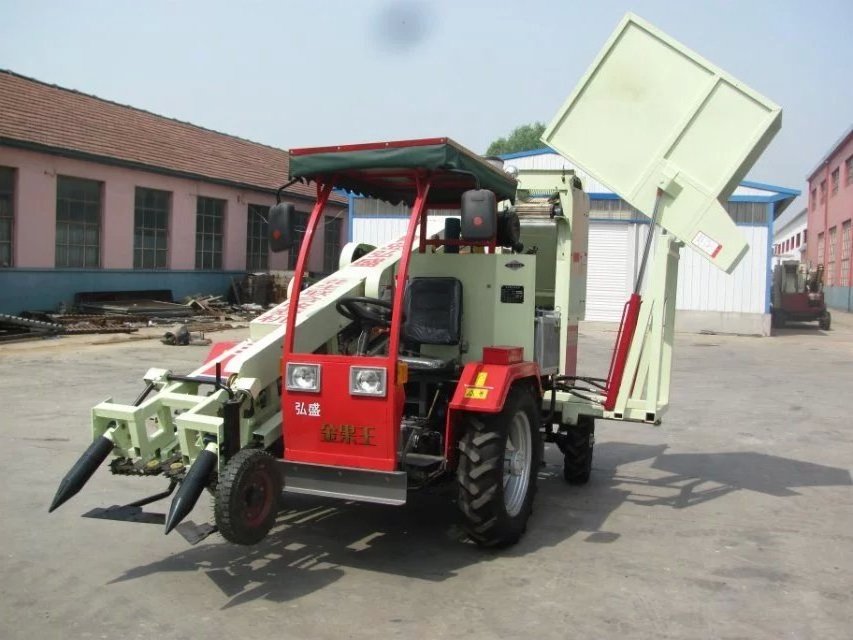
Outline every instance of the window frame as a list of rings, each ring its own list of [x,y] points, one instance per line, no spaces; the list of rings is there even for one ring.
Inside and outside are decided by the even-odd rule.
[[[227,212],[227,199],[198,195],[196,206],[195,257],[195,269],[201,271],[219,271],[223,269],[224,255],[225,227]]]
[[[827,243],[828,250],[825,277],[825,284],[829,286],[834,285],[834,278],[836,251],[837,226],[833,226],[828,230]]]
[[[817,245],[816,249],[817,261],[818,264],[824,264],[825,250],[825,245],[824,241],[825,233],[820,231],[817,236]]]
[[[831,196],[834,196],[838,193],[840,180],[840,167],[838,167],[832,171],[830,176],[831,182]]]
[[[324,229],[324,273],[332,273],[338,269],[340,253],[342,246],[341,239],[342,229],[342,219],[339,215],[326,217]]]
[[[102,268],[103,200],[103,181],[58,174],[56,178],[55,241],[54,268],[98,269]],[[71,248],[81,249],[82,260],[72,260]],[[83,197],[72,197],[74,186],[83,193]],[[91,209],[97,210],[94,223],[88,218]],[[82,243],[72,242],[72,235],[82,235]],[[90,231],[94,228],[95,242],[90,241]],[[86,198],[97,192],[97,200]],[[95,261],[90,260],[91,255],[95,255]],[[81,217],[79,207],[84,210]],[[63,191],[71,192],[63,195]],[[92,192],[86,194],[87,189]]]
[[[293,221],[293,242],[292,247],[288,252],[288,270],[292,271],[295,270],[300,248],[305,236],[305,233],[310,215],[308,212],[295,211]]]
[[[146,269],[163,270],[169,268],[169,232],[171,219],[172,201],[172,192],[148,187],[136,186],[134,194],[134,222],[133,269]],[[149,195],[164,199],[165,203],[164,207],[154,206],[140,203],[140,195]],[[145,246],[145,232],[150,232],[154,237],[154,247],[149,248]],[[154,257],[153,266],[146,266],[147,252],[153,252]],[[161,236],[163,240],[163,248],[157,247],[157,241]],[[158,221],[158,214],[162,214],[163,220],[162,227]],[[140,238],[142,243],[137,243]]]
[[[246,252],[246,270],[251,272],[256,271],[268,271],[270,254],[269,247],[269,230],[268,221],[270,206],[250,203],[247,207]]]
[[[7,240],[0,239],[0,268],[9,268],[15,266],[15,244],[14,240],[15,228],[15,196],[17,184],[17,169],[13,167],[0,166],[0,225],[8,224],[7,236]],[[4,246],[8,244],[8,260],[3,260]],[[8,202],[8,208],[2,206],[2,202]],[[4,174],[8,176],[8,182],[2,177]],[[7,209],[7,214],[3,213],[4,209]]]

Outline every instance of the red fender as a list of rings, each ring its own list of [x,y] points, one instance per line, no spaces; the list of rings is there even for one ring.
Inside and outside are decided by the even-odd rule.
[[[517,362],[510,364],[500,364],[480,362],[467,363],[464,368],[450,404],[447,418],[445,438],[445,456],[451,465],[455,465],[457,455],[456,450],[458,435],[454,430],[461,412],[499,413],[503,408],[511,387],[520,380],[529,380],[538,393],[542,394],[539,369],[535,362]]]
[[[522,362],[504,365],[500,364],[488,364],[481,362],[472,362],[465,366],[449,406],[451,411],[467,411],[487,413],[497,413],[502,410],[511,386],[518,380],[530,378],[534,381],[537,389],[541,393],[541,386],[538,365],[534,362]]]

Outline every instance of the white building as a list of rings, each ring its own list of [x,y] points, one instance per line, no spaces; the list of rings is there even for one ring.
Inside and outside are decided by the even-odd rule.
[[[750,244],[750,251],[731,275],[725,274],[691,250],[682,250],[679,272],[676,327],[682,331],[707,331],[766,335],[770,333],[769,308],[773,222],[800,192],[796,190],[743,181],[727,203],[728,210]],[[618,322],[636,277],[649,220],[607,188],[582,172],[577,171],[591,200],[590,215],[586,321]],[[405,234],[408,208],[355,197],[350,197],[349,239],[380,246]],[[551,149],[540,149],[502,156],[506,164],[522,169],[574,169],[570,163]],[[430,234],[443,228],[443,217],[437,216],[430,223]]]
[[[775,222],[773,242],[773,260],[776,265],[783,260],[794,260],[805,261],[806,252],[808,209],[804,208],[800,212],[787,211]]]

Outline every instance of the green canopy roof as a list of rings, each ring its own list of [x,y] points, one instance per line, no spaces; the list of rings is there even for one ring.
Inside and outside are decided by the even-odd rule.
[[[359,194],[384,200],[395,204],[401,202],[411,205],[416,197],[415,169],[431,173],[432,183],[428,200],[430,206],[459,206],[463,192],[475,187],[475,177],[481,187],[495,192],[497,200],[514,200],[517,183],[515,179],[476,154],[447,138],[373,143],[347,146],[294,149],[290,151],[290,177],[323,182],[334,181],[334,186]]]

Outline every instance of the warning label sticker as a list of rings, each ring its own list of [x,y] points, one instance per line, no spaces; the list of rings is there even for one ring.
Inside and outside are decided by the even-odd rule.
[[[704,233],[700,231],[696,235],[692,240],[692,244],[707,254],[712,258],[714,258],[718,255],[722,248],[720,244]]]

